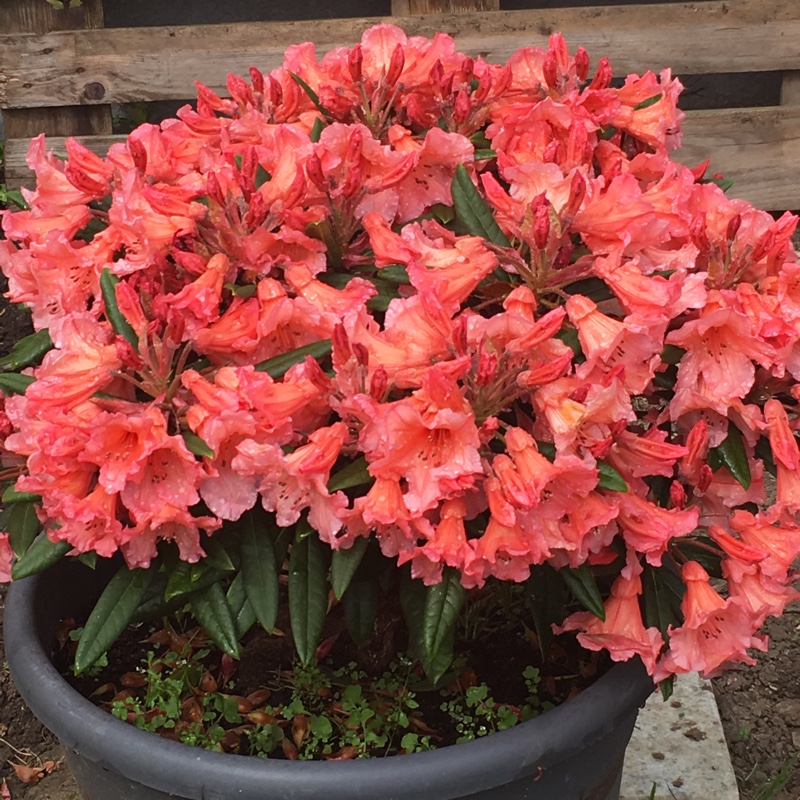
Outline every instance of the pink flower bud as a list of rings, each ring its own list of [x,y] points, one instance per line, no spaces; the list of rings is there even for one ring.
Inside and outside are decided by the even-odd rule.
[[[574,390],[570,395],[570,399],[578,403],[584,403],[588,396],[588,394],[591,388],[591,383],[585,383],[579,387]]]
[[[769,252],[775,245],[776,241],[776,237],[774,229],[769,229],[760,239],[753,251],[751,258],[753,263],[757,263],[767,256]]]
[[[329,192],[329,186],[323,172],[321,162],[317,153],[312,153],[306,161],[305,167],[307,176],[318,189],[324,193]]]
[[[262,194],[259,192],[253,192],[249,200],[250,206],[244,220],[246,226],[251,229],[256,227],[263,223],[267,216],[268,210]]]
[[[587,79],[590,65],[588,53],[583,47],[578,47],[575,56],[575,68],[578,79],[581,83],[585,82]]]
[[[453,117],[457,124],[463,124],[469,117],[471,110],[471,105],[469,93],[466,88],[461,88],[456,95],[456,99],[454,104]]]
[[[474,60],[470,57],[466,57],[462,63],[459,73],[460,83],[469,85],[474,73]]]
[[[478,431],[479,437],[482,443],[486,444],[492,440],[499,429],[499,420],[494,416],[489,416],[483,422]]]
[[[351,349],[357,363],[361,366],[367,367],[369,363],[369,351],[366,346],[359,342],[355,342],[351,344]]]
[[[477,381],[478,386],[486,386],[490,384],[496,376],[498,367],[498,359],[496,354],[481,348],[478,358]]]
[[[343,325],[339,323],[334,326],[332,333],[332,348],[335,362],[343,364],[349,359],[352,353],[348,335]]]
[[[349,72],[352,79],[357,84],[362,78],[363,52],[360,44],[358,44],[349,51],[347,60]]]
[[[348,173],[344,184],[341,189],[341,194],[348,199],[358,192],[362,188],[363,180],[363,174],[360,162],[356,162],[351,168]]]
[[[249,67],[249,72],[254,92],[264,95],[265,91],[265,81],[263,73],[257,68],[253,66]]]
[[[429,72],[428,82],[433,88],[440,86],[444,78],[444,69],[441,60],[437,59],[437,60]]]
[[[549,50],[546,54],[543,66],[543,73],[546,84],[551,89],[557,89],[559,82],[559,73],[557,55],[553,50]]]
[[[741,218],[741,214],[737,213],[729,220],[726,231],[726,240],[732,243],[735,239],[741,225],[742,220]]]
[[[674,479],[670,486],[670,499],[671,503],[674,508],[682,509],[685,508],[687,500],[687,495],[684,485]]]
[[[603,56],[600,60],[595,74],[589,86],[589,90],[602,90],[608,88],[611,82],[612,76],[612,71],[608,59]]]
[[[269,78],[269,90],[270,102],[273,107],[274,108],[282,104],[283,98],[283,90],[279,81],[271,75]]]
[[[542,158],[544,162],[556,162],[560,143],[554,139],[548,143],[543,152]]]
[[[699,478],[697,486],[698,491],[702,493],[707,491],[713,480],[713,471],[708,464],[703,464],[700,469]]]
[[[534,211],[533,228],[533,236],[536,247],[543,251],[547,246],[550,233],[550,212],[549,202],[538,206]]]
[[[226,86],[232,98],[242,107],[254,106],[255,102],[251,87],[247,85],[245,81],[241,76],[230,74],[227,79]]]
[[[385,82],[388,88],[393,88],[400,78],[405,65],[405,57],[402,45],[398,43],[393,51],[388,70],[385,77]]]
[[[382,401],[388,388],[388,373],[382,364],[373,374],[370,382],[369,393],[372,398],[378,401]]]
[[[586,194],[586,183],[581,173],[576,171],[573,175],[570,186],[570,192],[564,217],[568,220],[571,220],[579,210]]]
[[[705,214],[700,214],[691,221],[690,228],[690,236],[692,241],[701,253],[706,253],[710,251],[711,245],[707,233],[707,223]]]
[[[479,85],[473,95],[474,102],[478,105],[482,105],[486,100],[492,88],[493,83],[491,74],[487,71],[480,80]]]
[[[141,141],[137,139],[129,138],[127,142],[127,147],[133,161],[135,168],[142,173],[146,173],[148,159],[147,152]]]
[[[216,172],[209,172],[206,179],[207,185],[207,194],[210,199],[221,205],[225,205],[225,198],[220,185]]]

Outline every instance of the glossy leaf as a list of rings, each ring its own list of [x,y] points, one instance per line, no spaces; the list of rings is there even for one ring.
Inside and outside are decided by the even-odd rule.
[[[271,632],[275,627],[279,604],[279,567],[276,562],[273,542],[270,536],[266,515],[256,510],[250,510],[243,515],[241,522],[241,576],[246,596],[257,619],[266,630]]]
[[[564,615],[564,609],[567,599],[567,591],[564,583],[555,570],[548,564],[531,567],[531,576],[526,582],[525,586],[528,603],[533,619],[542,658],[546,659],[554,637],[551,624],[562,622]]]
[[[170,602],[206,588],[211,584],[217,582],[225,576],[225,571],[217,569],[202,561],[195,564],[179,561],[170,573],[164,596],[165,602]]]
[[[320,142],[319,141],[321,134],[325,127],[325,122],[319,118],[315,118],[310,134],[310,140],[314,143]]]
[[[605,609],[602,597],[597,586],[595,578],[589,566],[584,564],[577,568],[562,568],[559,573],[576,600],[588,610],[600,619],[605,621]]]
[[[203,439],[191,431],[186,430],[180,432],[188,450],[195,455],[203,457],[214,458],[214,451]]]
[[[218,535],[205,538],[202,544],[203,549],[206,553],[206,557],[203,562],[210,567],[223,572],[229,572],[234,571],[236,567],[223,541],[224,535]]]
[[[599,473],[597,488],[624,493],[628,491],[628,485],[622,476],[612,466],[600,460],[597,464]]]
[[[323,547],[315,533],[300,538],[296,536],[289,559],[288,593],[291,626],[298,657],[303,665],[308,665],[313,661],[322,630],[327,610],[328,589],[327,566]]]
[[[2,494],[2,504],[21,503],[36,503],[41,501],[41,496],[37,494],[26,492],[19,492],[15,490],[13,486],[9,486]]]
[[[454,209],[458,220],[470,234],[482,237],[495,244],[502,246],[510,246],[510,242],[500,228],[493,215],[492,211],[475,186],[463,164],[458,164],[451,185]]]
[[[4,369],[17,370],[39,361],[53,346],[48,330],[43,329],[18,341],[13,347],[9,354],[0,359],[0,368]]]
[[[232,612],[234,619],[238,638],[241,639],[253,626],[257,622],[256,617],[251,605],[247,597],[241,573],[238,573],[231,583],[226,594],[227,600]]]
[[[350,462],[331,476],[327,486],[328,492],[333,492],[363,485],[372,481],[373,479],[369,473],[366,459],[363,456]]]
[[[378,612],[380,600],[380,592],[378,582],[374,580],[352,582],[345,593],[342,600],[348,631],[356,644],[361,645],[372,636]]]
[[[73,549],[69,542],[53,542],[43,533],[33,543],[26,552],[12,567],[12,580],[18,580],[39,573],[58,562],[65,555]]]
[[[9,535],[9,542],[14,553],[18,557],[22,557],[29,549],[41,529],[41,525],[36,512],[37,508],[34,503],[15,503],[10,509],[10,515],[5,530]]]
[[[336,598],[341,600],[348,588],[366,552],[369,542],[369,538],[361,537],[354,542],[349,548],[343,548],[333,551],[331,562],[331,584]]]
[[[466,591],[460,581],[460,573],[452,567],[444,567],[442,579],[439,583],[428,587],[425,605],[423,625],[423,643],[428,656],[431,660],[435,659],[443,645],[454,628],[460,611],[466,597]]]
[[[658,629],[667,642],[668,640],[668,626],[681,622],[680,607],[680,598],[670,586],[667,576],[669,571],[665,568],[655,568],[646,566],[642,575],[642,579],[644,606],[644,622],[647,627],[654,627]]]
[[[15,373],[0,373],[0,390],[8,394],[24,394],[27,389],[36,379],[30,375],[23,375]]]
[[[116,286],[120,281],[107,267],[101,271],[100,280],[100,286],[105,308],[106,316],[115,333],[121,336],[137,351],[139,344],[137,335],[118,307],[116,295]]]
[[[197,621],[209,637],[220,650],[234,658],[239,658],[240,652],[235,620],[225,594],[220,584],[216,582],[195,594],[192,598],[191,605],[192,611]]]
[[[329,111],[322,106],[319,98],[315,91],[298,75],[296,73],[289,71],[289,74],[303,90],[318,110],[326,120],[331,121],[332,117]]]
[[[639,103],[634,107],[634,111],[642,110],[654,105],[662,99],[664,93],[659,93],[644,100]]]
[[[282,378],[288,369],[296,364],[303,362],[308,355],[319,360],[331,352],[332,345],[328,338],[296,349],[261,362],[255,366],[255,370],[266,372],[275,380]]]
[[[79,674],[89,667],[112,646],[131,620],[141,601],[153,574],[150,570],[123,568],[119,570],[106,587],[85,624],[75,655],[75,673]]]
[[[723,465],[727,467],[731,474],[745,489],[749,489],[751,482],[751,474],[749,462],[743,439],[741,433],[737,427],[729,422],[727,437],[719,446],[712,451]]]

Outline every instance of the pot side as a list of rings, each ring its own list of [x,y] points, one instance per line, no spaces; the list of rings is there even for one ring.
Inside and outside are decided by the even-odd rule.
[[[105,713],[71,687],[53,666],[50,658],[60,620],[86,612],[110,576],[102,570],[93,571],[73,560],[64,560],[45,573],[11,584],[6,603],[4,633],[7,661],[17,689],[35,714],[61,741],[84,800],[317,800],[573,800],[618,800],[623,757],[639,710],[654,687],[639,659],[617,665],[580,695],[539,717],[488,737],[428,752],[344,762],[297,762],[234,755],[196,749],[140,730]]]

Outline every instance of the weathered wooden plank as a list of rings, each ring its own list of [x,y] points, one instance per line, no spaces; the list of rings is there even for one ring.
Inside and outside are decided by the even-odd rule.
[[[800,71],[786,71],[782,77],[780,101],[782,105],[800,105]]]
[[[40,0],[0,0],[0,30],[7,34],[27,32],[43,34],[53,31],[86,28],[103,28],[102,0],[84,0],[80,6],[58,10],[49,4]],[[111,122],[110,107],[98,105],[93,107],[73,106],[57,108],[16,109],[4,111],[3,118],[5,136],[9,138],[32,136],[40,132],[45,132],[52,135],[111,133]]]
[[[721,172],[735,181],[731,196],[743,197],[760,207],[773,210],[800,209],[800,106],[700,111],[689,112],[684,127],[684,147],[674,155],[684,164],[695,166],[711,155],[710,174]],[[9,182],[16,185],[29,180],[30,176],[24,161],[28,145],[27,140],[10,140],[6,147],[6,169]],[[113,142],[124,140],[124,136],[83,137],[82,141],[98,153],[104,154]],[[48,145],[60,153],[64,153],[64,138],[48,139]]]
[[[193,96],[195,79],[221,91],[228,71],[244,74],[253,63],[265,71],[280,65],[286,44],[306,40],[312,35],[321,54],[336,46],[352,44],[366,27],[380,21],[401,22],[409,34],[429,34],[440,29],[454,35],[461,50],[501,62],[522,45],[545,45],[550,34],[560,29],[573,49],[582,44],[594,59],[608,55],[617,74],[672,66],[676,72],[693,73],[800,69],[800,3],[777,0],[702,0],[691,3],[571,8],[541,10],[472,12],[388,18],[330,20],[310,31],[307,22],[272,22],[52,33],[47,35],[0,36],[0,107],[7,108],[185,98]]]
[[[393,16],[406,16],[445,13],[458,13],[470,11],[497,11],[500,7],[500,0],[392,0],[391,9]]]

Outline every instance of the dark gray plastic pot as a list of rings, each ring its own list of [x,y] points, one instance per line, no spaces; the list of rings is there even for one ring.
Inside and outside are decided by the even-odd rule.
[[[41,575],[12,584],[6,602],[4,630],[6,653],[13,679],[26,702],[43,723],[61,739],[84,800],[344,800],[602,800],[617,800],[624,753],[639,709],[654,687],[639,660],[618,665],[577,697],[538,718],[486,738],[425,753],[347,762],[291,762],[209,752],[169,741],[116,720],[71,688],[50,662],[50,654],[59,620],[85,612],[91,598],[97,595],[102,576],[68,560]]]

